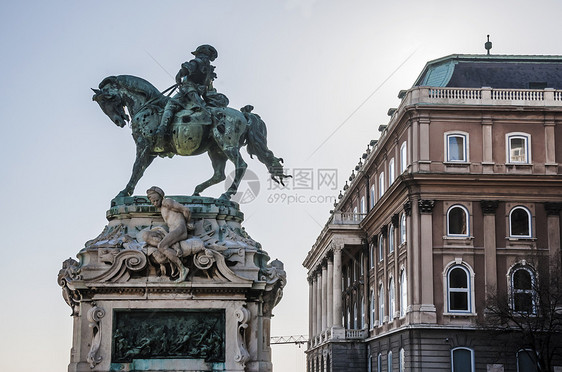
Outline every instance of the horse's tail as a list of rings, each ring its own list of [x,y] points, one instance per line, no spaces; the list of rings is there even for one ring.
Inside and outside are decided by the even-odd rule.
[[[250,112],[253,108],[250,104],[241,109],[249,124],[248,130],[246,134],[246,138],[247,150],[251,158],[254,155],[267,167],[272,179],[276,182],[284,185],[283,179],[291,177],[290,175],[285,175],[283,172],[283,159],[275,157],[273,153],[267,146],[267,128],[260,116]]]

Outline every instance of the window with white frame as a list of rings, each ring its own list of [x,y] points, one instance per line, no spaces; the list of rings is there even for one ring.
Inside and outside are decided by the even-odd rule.
[[[509,214],[509,221],[510,237],[523,238],[531,238],[531,214],[529,210],[525,207],[521,206],[517,206],[512,209]]]
[[[375,307],[376,309],[375,302],[375,298],[374,289],[371,288],[370,293],[369,305],[370,315],[370,324],[371,328],[374,328],[375,324]]]
[[[391,158],[388,164],[388,169],[389,187],[391,186],[395,179],[395,163],[394,158]]]
[[[536,306],[535,277],[534,272],[526,266],[518,265],[512,270],[510,278],[511,294],[511,307],[515,312],[531,314],[536,313]]]
[[[375,185],[373,184],[370,189],[370,200],[369,205],[370,203],[370,208],[371,210],[374,206],[375,202]]]
[[[399,355],[399,372],[405,372],[405,352],[404,348],[400,348]]]
[[[360,213],[364,215],[365,213],[366,215],[366,206],[365,197],[363,196],[361,197],[360,208],[361,208],[360,211],[361,211]]]
[[[506,161],[507,163],[516,164],[526,164],[530,163],[530,135],[523,133],[508,133],[506,136],[506,149],[507,147]]]
[[[380,199],[383,195],[385,191],[384,178],[384,172],[381,172],[379,175],[379,197]]]
[[[469,236],[469,215],[468,211],[464,206],[460,205],[452,205],[447,211],[447,236]]]
[[[382,354],[380,353],[378,353],[377,358],[377,372],[382,372]]]
[[[391,321],[394,317],[395,305],[395,294],[394,279],[391,275],[390,279],[389,284],[388,296],[389,294],[389,302],[388,306],[389,308],[388,310],[389,318]]]
[[[392,372],[393,371],[392,360],[392,351],[388,351],[387,358],[387,370],[388,372]]]
[[[369,246],[369,250],[370,256],[369,254],[370,267],[373,268],[374,268],[375,264],[375,245],[371,242]]]
[[[469,313],[472,311],[471,296],[471,285],[470,274],[467,268],[462,265],[453,265],[447,272],[447,311],[453,313],[457,312],[460,313]]]
[[[358,312],[357,303],[357,299],[355,299],[355,300],[353,303],[354,308],[353,309],[353,329],[358,329]]]
[[[402,213],[400,217],[400,244],[404,244],[406,241],[406,217],[405,213]]]
[[[358,221],[358,209],[356,205],[353,210],[353,221]]]
[[[401,271],[400,276],[400,315],[401,317],[405,316],[407,307],[407,286],[406,271],[404,267]]]
[[[384,257],[384,236],[381,234],[379,235],[378,244],[379,262],[382,262]]]
[[[378,300],[378,309],[379,313],[378,315],[379,321],[379,325],[382,325],[384,321],[384,287],[382,283],[379,285]]]
[[[467,142],[468,138],[467,134],[461,133],[451,133],[446,135],[446,162],[468,162],[468,154],[467,150],[468,146]]]
[[[522,349],[518,351],[516,356],[517,360],[517,372],[538,372],[536,357],[534,357],[532,350],[528,349]]]
[[[404,141],[401,146],[400,149],[400,172],[401,174],[405,172],[407,168],[408,163],[407,160],[407,150],[406,141]]]
[[[472,349],[464,347],[458,347],[451,350],[451,360],[452,372],[474,372],[474,352]]]
[[[395,230],[394,225],[391,224],[389,228],[388,242],[389,246],[389,254],[393,253],[395,248],[395,239],[394,234],[395,236]]]

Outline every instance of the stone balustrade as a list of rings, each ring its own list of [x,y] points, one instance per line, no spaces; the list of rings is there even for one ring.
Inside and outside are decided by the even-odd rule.
[[[366,214],[353,213],[349,212],[340,212],[338,211],[333,213],[332,218],[330,223],[338,225],[355,225],[360,223],[366,215]]]

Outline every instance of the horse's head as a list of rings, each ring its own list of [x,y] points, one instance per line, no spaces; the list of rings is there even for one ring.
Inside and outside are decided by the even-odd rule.
[[[119,85],[116,77],[112,76],[105,79],[99,84],[99,89],[92,89],[94,92],[92,99],[97,102],[102,110],[114,123],[120,127],[124,127],[129,119],[129,117],[125,112],[125,103],[119,91]]]

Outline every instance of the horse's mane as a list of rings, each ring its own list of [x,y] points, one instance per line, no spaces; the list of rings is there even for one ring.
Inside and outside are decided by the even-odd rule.
[[[167,97],[163,95],[160,91],[149,82],[142,78],[136,76],[128,75],[120,75],[116,76],[111,76],[106,78],[100,83],[99,88],[102,89],[104,85],[110,83],[114,83],[127,89],[138,94],[145,96],[147,101],[154,99],[154,101],[159,103],[166,100]]]

